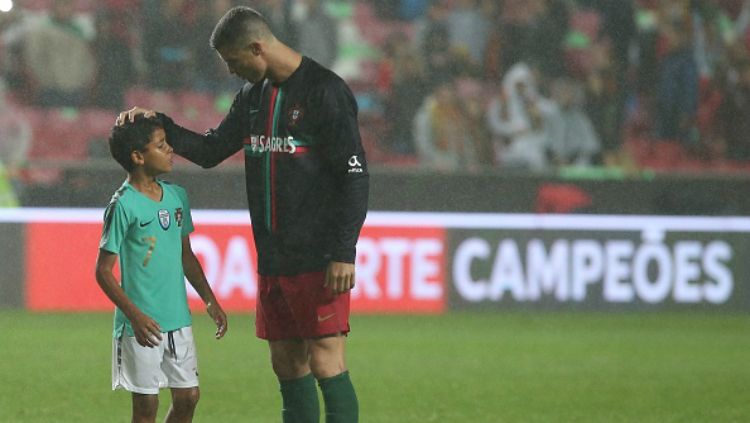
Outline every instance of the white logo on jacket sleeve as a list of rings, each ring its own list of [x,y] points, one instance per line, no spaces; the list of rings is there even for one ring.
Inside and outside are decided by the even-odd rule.
[[[349,173],[362,173],[363,171],[362,166],[358,159],[357,155],[353,155],[348,161],[348,165],[350,166]]]

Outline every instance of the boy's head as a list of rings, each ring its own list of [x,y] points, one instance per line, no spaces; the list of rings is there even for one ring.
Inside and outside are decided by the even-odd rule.
[[[114,159],[128,172],[132,172],[139,166],[145,166],[155,174],[164,173],[171,170],[173,149],[167,143],[163,125],[158,117],[147,118],[142,116],[137,116],[133,122],[126,121],[123,125],[117,125],[113,127],[109,140],[110,151]]]

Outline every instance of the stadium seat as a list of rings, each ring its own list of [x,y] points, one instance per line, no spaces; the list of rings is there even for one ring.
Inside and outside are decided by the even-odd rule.
[[[179,111],[179,102],[174,94],[162,91],[156,91],[151,89],[139,87],[135,87],[126,91],[125,96],[125,104],[138,106],[151,109],[168,114],[173,114]]]
[[[360,1],[355,4],[353,18],[360,32],[365,39],[375,45],[382,46],[388,36],[395,33],[404,33],[410,40],[413,36],[414,28],[409,22],[393,21],[387,21],[379,18],[373,9],[372,5],[367,2]]]
[[[215,115],[215,97],[207,93],[192,91],[184,91],[176,93],[175,97],[183,115],[190,118],[200,115]]]
[[[575,9],[572,13],[569,19],[569,27],[571,31],[578,31],[584,33],[592,40],[597,38],[601,24],[601,18],[600,14],[593,10]]]
[[[591,206],[592,202],[591,196],[581,188],[570,184],[562,184],[548,183],[543,185],[538,189],[535,208],[536,213],[569,213],[576,212]]]
[[[95,12],[97,4],[96,0],[75,0],[71,2],[73,8],[76,13],[91,12]],[[33,10],[49,10],[52,6],[54,0],[24,0],[22,5],[24,9]]]
[[[115,122],[117,112],[107,109],[92,108],[81,110],[80,119],[82,124],[85,128],[84,134],[86,135],[87,140],[94,138],[100,138],[107,139]]]
[[[62,160],[70,160],[85,159],[87,155],[87,145],[85,137],[87,130],[80,117],[80,112],[74,109],[38,109],[30,113],[35,123],[32,146],[30,153],[30,158],[35,159]]]
[[[643,154],[637,162],[642,167],[660,171],[677,170],[684,165],[687,158],[687,153],[683,145],[679,141],[665,140],[651,140],[647,149],[647,154]]]

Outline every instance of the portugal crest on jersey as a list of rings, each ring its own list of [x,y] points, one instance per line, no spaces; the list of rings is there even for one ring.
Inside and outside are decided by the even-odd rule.
[[[175,219],[178,227],[182,227],[183,217],[183,209],[181,208],[176,208],[175,211]]]
[[[162,209],[158,211],[158,219],[161,227],[165,230],[169,228],[171,223],[171,219],[169,211],[165,209]]]

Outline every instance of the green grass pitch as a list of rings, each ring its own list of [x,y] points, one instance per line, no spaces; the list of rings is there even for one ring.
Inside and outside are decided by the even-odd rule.
[[[438,316],[353,316],[348,349],[349,366],[359,397],[362,423],[445,422],[750,422],[750,315],[726,315],[699,313],[594,313],[532,312],[454,313]],[[111,314],[37,314],[4,310],[0,314],[0,422],[129,422],[130,396],[125,391],[110,391]],[[199,353],[202,397],[196,413],[195,422],[280,422],[278,387],[270,368],[266,344],[254,338],[252,315],[231,314],[228,337],[221,341],[212,340],[213,331],[206,315],[196,315],[194,324]],[[158,419],[162,419],[169,400],[164,390]]]

